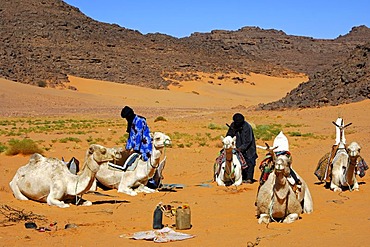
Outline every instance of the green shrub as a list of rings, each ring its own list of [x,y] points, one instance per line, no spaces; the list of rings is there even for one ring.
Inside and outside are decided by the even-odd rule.
[[[6,151],[7,148],[4,144],[0,143],[0,153],[1,153],[5,151]]]
[[[287,133],[291,136],[297,137],[298,136],[302,136],[301,132],[294,131],[296,132],[292,131],[294,132],[289,132]]]
[[[289,132],[287,133],[291,136],[298,137],[310,137],[314,138],[314,134],[312,133],[306,133],[302,134],[301,132]]]
[[[20,140],[12,139],[8,141],[9,147],[6,151],[6,154],[8,155],[12,155],[23,154],[25,155],[37,153],[43,154],[43,150],[42,149],[38,147],[37,143],[30,139],[26,139]]]
[[[225,125],[218,125],[214,123],[210,123],[207,127],[208,129],[215,130],[226,130],[227,128],[227,126]]]
[[[257,125],[254,131],[255,138],[258,139],[265,141],[271,140],[278,135],[281,130],[281,125],[277,124],[273,124],[271,125]]]
[[[59,142],[62,143],[66,143],[70,141],[73,142],[77,142],[75,143],[80,142],[82,141],[78,138],[72,137],[65,137],[67,138],[63,138],[59,139]]]
[[[154,121],[154,122],[163,121],[168,121],[162,116],[158,116]]]

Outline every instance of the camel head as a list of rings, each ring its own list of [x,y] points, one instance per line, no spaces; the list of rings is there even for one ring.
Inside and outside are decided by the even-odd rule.
[[[277,176],[282,173],[285,177],[288,177],[290,174],[290,169],[291,161],[288,157],[284,155],[281,155],[277,157],[275,163],[275,167],[274,169]]]
[[[231,136],[227,136],[225,137],[221,136],[221,139],[223,144],[223,148],[226,149],[235,148],[236,146],[236,136],[232,137]]]
[[[351,142],[349,146],[347,147],[347,151],[350,157],[358,159],[357,158],[359,157],[361,148],[357,142]]]
[[[91,144],[89,148],[86,153],[86,157],[85,160],[89,159],[87,158],[91,158],[99,165],[108,161],[115,161],[120,159],[121,157],[122,150],[121,149],[113,148],[107,148],[98,144]]]
[[[170,145],[172,144],[171,139],[170,137],[161,132],[154,132],[154,134],[151,134],[151,135],[153,142],[154,147],[158,148],[162,148],[168,145]]]

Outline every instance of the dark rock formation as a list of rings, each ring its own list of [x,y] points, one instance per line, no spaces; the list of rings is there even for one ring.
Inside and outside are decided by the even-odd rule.
[[[260,109],[266,109],[270,110],[286,108],[299,108],[318,107],[328,105],[336,105],[360,101],[366,99],[370,99],[370,42],[364,45],[359,45],[351,52],[347,59],[321,72],[316,73],[308,82],[300,84],[297,88],[288,93],[285,97],[278,101],[259,106]]]
[[[41,86],[60,87],[68,86],[68,75],[135,85],[160,89],[166,89],[169,84],[177,80],[196,80],[198,72],[213,73],[217,72],[225,74],[236,72],[247,74],[251,72],[284,77],[294,76],[298,73],[309,74],[310,81],[302,84],[280,101],[265,105],[261,105],[259,109],[272,109],[292,107],[314,107],[324,105],[333,105],[361,100],[368,97],[368,46],[367,42],[370,38],[370,29],[365,26],[354,27],[349,33],[332,40],[288,35],[278,30],[266,30],[256,27],[245,27],[235,31],[215,30],[208,33],[195,33],[188,37],[179,39],[159,33],[143,35],[137,31],[124,28],[117,25],[98,22],[86,16],[77,9],[59,0],[0,0],[0,76],[14,81]],[[235,78],[235,82],[240,82],[240,78]]]

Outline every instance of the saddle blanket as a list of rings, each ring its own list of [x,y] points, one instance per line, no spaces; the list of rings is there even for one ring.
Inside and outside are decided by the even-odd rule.
[[[362,157],[359,157],[359,158],[356,168],[356,172],[361,178],[365,176],[366,172],[369,168],[369,167],[365,161]]]
[[[245,160],[244,157],[241,152],[236,150],[237,149],[233,149],[233,155],[234,153],[237,157],[242,167],[242,169],[246,169],[248,166],[248,165]],[[222,163],[226,161],[226,153],[223,149],[222,151],[221,149],[220,154],[216,159],[215,163],[218,165],[222,165]]]
[[[141,155],[137,153],[133,153],[128,157],[123,166],[109,162],[108,163],[109,166],[116,169],[124,171],[129,170],[127,171],[132,171],[136,169],[137,164],[141,157]]]

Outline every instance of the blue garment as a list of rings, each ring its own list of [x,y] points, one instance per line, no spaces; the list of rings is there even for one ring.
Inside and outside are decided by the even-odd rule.
[[[143,117],[136,115],[132,123],[129,135],[126,146],[127,151],[128,150],[132,149],[137,152],[139,152],[142,156],[142,160],[146,161],[151,157],[152,151],[152,139],[151,139],[149,127],[147,126],[146,119]]]

